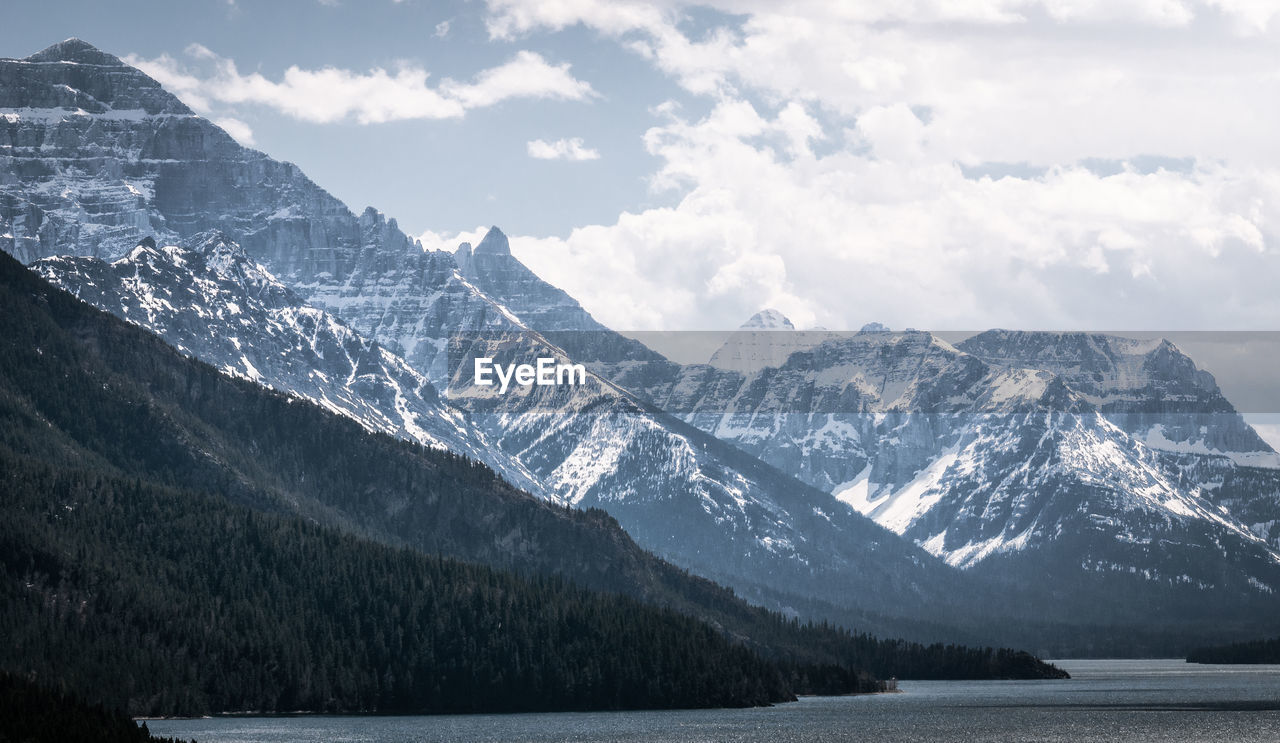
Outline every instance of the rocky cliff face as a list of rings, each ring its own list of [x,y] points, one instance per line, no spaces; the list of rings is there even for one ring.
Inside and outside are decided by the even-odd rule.
[[[635,340],[626,338],[600,324],[567,293],[545,282],[511,255],[508,238],[495,226],[476,247],[463,243],[455,253],[461,275],[468,282],[509,310],[524,326],[534,329],[580,362],[633,362],[666,366],[667,360]]]
[[[468,243],[461,244],[454,255],[463,276],[483,291],[490,292],[527,325],[540,331],[601,331],[606,330],[565,292],[542,281],[511,255],[508,238],[494,226],[474,248]]]
[[[142,233],[168,231],[163,216],[148,207],[164,154],[173,149],[162,145],[186,138],[198,121],[189,109],[140,72],[74,38],[21,60],[0,59],[0,247],[25,261],[62,252],[112,256],[132,246]]]
[[[962,342],[959,347],[994,364],[1029,366],[1055,374],[1097,407],[1108,420],[1160,456],[1179,477],[1192,484],[1210,501],[1227,509],[1274,548],[1280,548],[1280,456],[1251,427],[1224,396],[1213,377],[1170,342],[1159,339],[1140,340],[1092,333],[1041,333],[989,331]]]
[[[0,60],[0,218],[1,247],[24,261],[56,255],[91,255],[115,260],[145,236],[154,235],[164,244],[208,230],[220,230],[235,238],[273,273],[294,285],[347,281],[354,274],[396,266],[421,251],[394,226],[367,213],[362,220],[291,165],[243,147],[215,125],[197,115],[142,72],[78,39],[69,40],[26,58]]]

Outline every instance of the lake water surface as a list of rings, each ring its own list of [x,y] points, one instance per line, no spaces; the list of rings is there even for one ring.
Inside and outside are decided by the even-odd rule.
[[[1180,660],[1055,660],[1074,677],[1067,681],[900,682],[903,693],[849,697],[810,698],[770,708],[739,710],[378,717],[312,716],[151,721],[152,733],[195,739],[201,743],[362,741],[372,743],[398,743],[484,741],[650,741],[677,743],[704,741],[763,743],[838,741],[959,741],[963,743],[1042,741],[1205,741],[1238,743],[1280,741],[1280,666],[1221,666],[1188,664]]]

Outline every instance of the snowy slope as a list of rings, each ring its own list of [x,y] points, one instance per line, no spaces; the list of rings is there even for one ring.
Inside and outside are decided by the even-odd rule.
[[[1268,592],[1277,588],[1276,553],[1252,522],[1225,509],[1221,497],[1188,477],[1178,461],[1185,454],[1149,446],[1148,435],[1133,435],[1101,410],[1121,398],[1133,408],[1143,393],[1131,389],[1107,397],[1095,389],[1075,390],[1072,377],[1048,369],[989,362],[924,332],[832,334],[827,342],[791,354],[785,363],[747,374],[695,365],[642,391],[646,397],[665,410],[816,486],[957,567],[972,568],[991,558],[1018,556],[1025,571],[1034,564],[1045,576],[1118,568],[1169,587],[1213,585],[1249,592]],[[1162,420],[1177,426],[1181,413],[1168,410],[1168,394]],[[1213,401],[1215,416],[1235,415],[1223,401]],[[1166,358],[1160,368],[1187,369],[1181,361]],[[1188,384],[1205,386],[1205,375],[1196,372]],[[1159,550],[1135,550],[1133,544],[1161,545]],[[1156,341],[1146,351],[1168,354]],[[1062,544],[1074,544],[1067,563]],[[1172,381],[1160,385],[1166,392],[1177,387]],[[635,378],[628,369],[619,378]]]
[[[149,239],[115,262],[83,257],[44,258],[31,266],[42,276],[88,302],[155,332],[180,350],[228,372],[314,402],[331,411],[355,419],[368,430],[385,432],[434,448],[447,449],[488,463],[512,482],[532,492],[541,492],[541,484],[520,463],[494,446],[467,421],[463,412],[443,401],[429,381],[400,358],[356,333],[338,318],[308,305],[222,233],[213,232],[195,236],[186,247],[156,245]]]
[[[1275,548],[1280,545],[1280,455],[1256,433],[1223,395],[1212,375],[1170,342],[1159,339],[1134,339],[1091,333],[1040,333],[989,331],[964,341],[959,347],[994,364],[1026,366],[1052,372],[1096,405],[1112,422],[1151,449],[1164,453],[1180,475],[1199,487],[1208,499],[1225,507]]]

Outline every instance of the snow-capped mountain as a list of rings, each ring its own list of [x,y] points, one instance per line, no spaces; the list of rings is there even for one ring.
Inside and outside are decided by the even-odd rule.
[[[1113,601],[1140,617],[1149,586],[1194,604],[1204,588],[1255,600],[1280,588],[1276,555],[1264,540],[1275,521],[1266,472],[1236,455],[1264,455],[1246,428],[1224,418],[1218,428],[1150,417],[1164,408],[1124,408],[1145,395],[1192,395],[1198,415],[1231,416],[1199,373],[1161,345],[1119,351],[1110,373],[1047,348],[1025,359],[993,337],[958,348],[926,333],[795,331],[771,313],[729,339],[718,364],[680,365],[598,324],[571,296],[545,283],[513,257],[501,230],[453,253],[426,251],[371,207],[357,216],[291,166],[241,146],[120,60],[73,39],[24,60],[0,60],[0,233],[4,248],[27,261],[66,255],[95,256],[118,263],[53,259],[40,265],[86,299],[161,332],[175,344],[233,371],[337,408],[378,430],[437,443],[483,459],[549,499],[608,510],[642,544],[676,563],[757,596],[787,594],[887,614],[944,617],[991,601],[983,575],[1022,578],[1009,607],[1045,596],[1045,582],[1072,587],[1063,602],[1098,607]],[[503,363],[546,357],[589,365],[584,385],[498,393],[474,384],[468,366],[481,353]],[[1135,370],[1173,375],[1153,387],[1136,380]],[[165,247],[130,249],[150,233]]]
[[[993,364],[1045,370],[1061,378],[1118,425],[1150,446],[1164,451],[1224,456],[1241,465],[1280,468],[1280,457],[1241,417],[1222,393],[1211,373],[1198,368],[1193,360],[1168,341],[1159,338],[1139,339],[1091,333],[1017,332],[992,329],[961,342],[957,347]]]
[[[1160,339],[1137,339],[1090,333],[1041,333],[989,331],[963,341],[958,347],[991,363],[1043,369],[1060,377],[1092,403],[1113,423],[1173,464],[1182,476],[1199,487],[1208,499],[1227,508],[1254,532],[1280,549],[1280,455],[1256,433],[1225,397],[1212,376],[1170,342]]]
[[[1072,572],[1122,571],[1168,587],[1231,585],[1234,590],[1268,592],[1278,589],[1277,552],[1265,544],[1267,535],[1227,509],[1222,489],[1205,488],[1190,475],[1188,447],[1215,444],[1256,459],[1265,445],[1222,397],[1211,377],[1168,343],[1115,340],[1114,347],[1144,354],[1099,373],[1095,364],[1036,365],[1017,355],[1013,336],[996,352],[990,336],[969,345],[989,350],[983,358],[923,332],[891,333],[879,330],[832,335],[813,347],[789,353],[785,363],[746,373],[703,365],[689,365],[642,390],[643,395],[659,407],[824,490],[953,565],[970,568],[992,558],[1017,556],[1020,571],[1064,578]],[[1039,349],[1026,356],[1053,359],[1054,337],[1038,333]],[[1152,430],[1183,436],[1162,447],[1152,446]],[[1214,449],[1218,466],[1238,466],[1230,456]],[[1185,431],[1203,437],[1188,445]],[[628,368],[618,378],[637,379]]]
[[[124,257],[109,263],[99,258],[66,256],[43,259],[31,265],[40,275],[88,302],[154,332],[182,351],[231,373],[314,402],[334,412],[355,419],[368,430],[385,432],[431,447],[450,450],[487,463],[516,486],[541,494],[541,481],[479,434],[460,411],[443,400],[429,381],[400,358],[351,330],[339,319],[304,302],[220,231],[198,234],[184,246],[157,246],[149,236]]]
[[[386,343],[433,352],[430,362],[421,357],[437,383],[487,437],[527,466],[557,500],[580,507],[599,507],[609,512],[642,544],[677,563],[745,590],[795,591],[842,603],[859,593],[858,606],[882,610],[948,599],[950,578],[936,571],[923,556],[847,510],[827,494],[809,489],[720,441],[648,407],[615,384],[588,371],[583,385],[523,389],[506,393],[473,384],[473,359],[483,355],[502,365],[544,357],[567,363],[598,354],[667,363],[652,351],[603,329],[568,296],[541,283],[511,256],[506,236],[494,227],[476,247],[459,249],[460,266],[436,287],[379,285],[354,293],[363,303],[341,311]],[[521,285],[520,302],[497,301],[488,291],[507,282]],[[416,298],[448,296],[450,301],[425,306]],[[494,271],[485,283],[475,281],[485,266]]]
[[[0,164],[6,175],[0,187],[0,247],[26,262],[56,255],[90,255],[115,260],[131,250],[143,236],[152,235],[159,244],[173,244],[206,230],[222,230],[289,286],[339,282],[357,272],[385,270],[422,251],[398,229],[369,210],[360,218],[294,167],[240,145],[217,126],[199,116],[141,71],[81,40],[69,39],[23,59],[0,59]]]
[[[767,308],[758,312],[741,325],[741,329],[788,330],[796,330],[791,320],[778,310],[771,308]]]
[[[729,336],[717,354],[722,363],[682,366],[635,348],[635,343],[595,324],[578,304],[541,281],[504,250],[495,250],[482,262],[466,262],[467,280],[504,305],[555,305],[548,334],[573,347],[596,373],[680,419],[824,491],[955,566],[1034,576],[1087,580],[1089,575],[1122,573],[1162,591],[1215,586],[1262,596],[1280,587],[1275,551],[1264,543],[1267,528],[1225,509],[1221,493],[1199,486],[1169,454],[1112,419],[1115,400],[1104,400],[1059,370],[987,360],[922,331],[895,333],[875,322],[856,334],[789,329],[779,313],[764,314]],[[1209,413],[1238,418],[1206,373],[1159,342],[1150,347],[1163,349],[1147,366],[1191,375],[1187,380],[1131,391],[1135,400],[1186,393],[1179,387],[1208,385],[1201,402]],[[1261,443],[1243,421],[1231,422],[1235,446],[1255,447]],[[1256,513],[1269,514],[1266,495],[1251,499]],[[1166,419],[1170,432],[1187,421]]]
[[[235,145],[228,135],[203,126],[191,110],[138,70],[74,38],[20,60],[0,59],[0,159],[6,176],[0,183],[0,247],[24,262],[61,251],[116,257],[136,244],[140,234],[169,234],[165,218],[147,203],[154,198],[156,180],[165,178],[168,155],[190,137],[209,137],[211,147]]]
[[[602,328],[562,292],[531,281],[507,304],[468,277],[518,267],[502,279],[516,283],[533,275],[511,259],[505,237],[496,229],[472,251],[428,252],[373,208],[357,216],[291,166],[240,146],[134,69],[76,39],[24,59],[0,61],[1,165],[5,173],[0,231],[13,237],[3,247],[27,261],[49,258],[40,269],[99,305],[154,329],[185,349],[230,370],[335,407],[375,428],[414,437],[416,425],[432,440],[468,453],[486,442],[492,450],[476,457],[528,472],[546,498],[609,510],[642,545],[685,567],[750,592],[794,593],[879,612],[943,612],[958,594],[965,601],[973,591],[956,589],[957,576],[921,550],[847,509],[828,494],[807,487],[718,440],[646,406],[623,389],[594,375],[568,399],[549,398],[555,391],[494,397],[476,391],[455,362],[482,347],[501,357],[575,357],[582,349],[562,346],[554,330]],[[64,88],[92,92],[93,105],[49,107]],[[631,341],[620,352],[658,364],[662,357]],[[162,247],[131,250],[145,235],[154,235]],[[116,263],[59,259],[55,256],[96,256]],[[109,192],[121,198],[91,200],[91,195]],[[202,243],[210,229],[227,236]],[[544,335],[534,323],[553,324]]]
[[[811,347],[821,340],[825,334],[821,331],[797,332],[795,327],[787,317],[777,310],[766,309],[752,316],[717,349],[708,362],[711,367],[747,374],[768,367],[781,365],[792,352]]]

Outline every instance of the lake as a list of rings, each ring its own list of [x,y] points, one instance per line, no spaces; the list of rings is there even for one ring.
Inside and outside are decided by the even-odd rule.
[[[772,743],[822,741],[960,741],[964,743],[1038,741],[1230,741],[1234,743],[1280,741],[1280,666],[1210,666],[1188,664],[1180,660],[1054,660],[1074,676],[1067,681],[899,682],[903,693],[849,697],[804,698],[800,702],[761,709],[636,712],[374,717],[346,716],[244,717],[148,722],[153,734],[195,739],[201,743],[283,742],[316,743],[338,741],[397,743],[484,741],[620,741]]]

